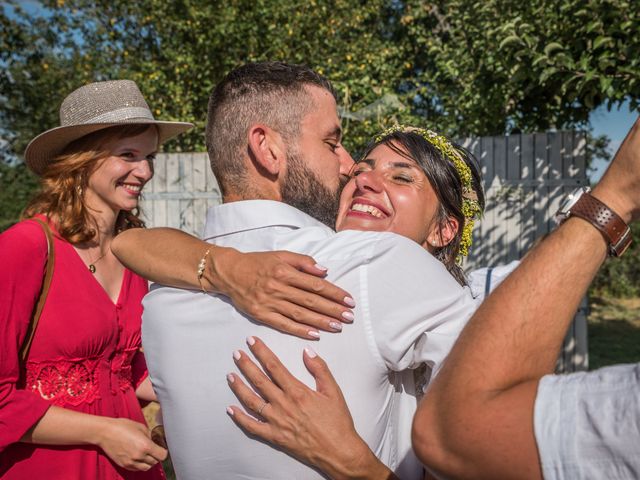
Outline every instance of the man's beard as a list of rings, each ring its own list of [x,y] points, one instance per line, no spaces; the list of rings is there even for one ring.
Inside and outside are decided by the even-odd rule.
[[[282,189],[282,201],[287,204],[300,210],[333,229],[334,229],[338,211],[341,188],[333,192],[321,182],[317,175],[306,165],[301,155],[297,152],[289,152],[287,160],[287,174]]]

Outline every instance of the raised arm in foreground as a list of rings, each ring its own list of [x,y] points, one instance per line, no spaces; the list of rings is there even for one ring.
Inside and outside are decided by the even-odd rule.
[[[114,254],[127,268],[152,281],[179,288],[200,289],[229,296],[239,310],[276,329],[308,339],[318,339],[318,329],[338,333],[342,328],[342,322],[351,322],[353,317],[350,307],[354,306],[353,300],[348,293],[323,279],[327,272],[310,257],[289,252],[242,253],[234,249],[210,244],[179,230],[168,228],[131,229],[121,233],[114,240],[111,247]],[[205,261],[203,275],[198,280],[198,268],[203,257]]]
[[[601,233],[583,219],[570,218],[534,250],[482,305],[466,326],[439,374],[431,385],[415,416],[413,428],[413,445],[420,459],[435,472],[447,477],[460,478],[541,478],[541,467],[533,429],[533,410],[539,381],[543,376],[552,372],[564,335],[581,299],[607,253],[607,246]],[[640,210],[640,121],[636,121],[602,180],[592,194],[619,214],[627,223],[638,218]]]

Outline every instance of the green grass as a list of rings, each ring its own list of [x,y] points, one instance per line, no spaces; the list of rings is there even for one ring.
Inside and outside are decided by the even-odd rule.
[[[589,356],[589,366],[592,370],[604,366],[621,363],[632,363],[640,361],[640,298],[621,299],[597,297],[593,296],[590,303],[591,309],[588,326]]]

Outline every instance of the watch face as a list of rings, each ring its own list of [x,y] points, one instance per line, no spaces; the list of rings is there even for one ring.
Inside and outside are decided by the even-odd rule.
[[[591,190],[587,187],[580,187],[572,192],[564,198],[560,204],[559,209],[557,213],[559,215],[568,215],[569,211],[576,203],[584,193],[587,193]]]
[[[561,202],[559,208],[553,218],[558,225],[568,218],[570,209],[574,206],[583,194],[590,191],[590,187],[581,187],[568,194]]]

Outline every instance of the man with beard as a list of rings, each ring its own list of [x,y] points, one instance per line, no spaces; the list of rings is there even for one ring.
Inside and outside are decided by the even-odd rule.
[[[356,427],[372,451],[357,452],[361,461],[349,464],[350,471],[330,473],[337,477],[370,478],[378,474],[374,454],[404,479],[421,478],[422,470],[410,448],[410,424],[416,408],[415,387],[411,369],[425,363],[432,372],[438,368],[474,307],[470,294],[449,275],[444,266],[411,240],[389,233],[347,231],[336,234],[332,229],[336,217],[341,176],[345,178],[353,162],[341,144],[341,130],[334,93],[327,80],[305,67],[273,62],[246,65],[229,73],[211,94],[206,135],[211,166],[222,190],[224,203],[208,211],[204,237],[210,243],[246,251],[288,250],[311,255],[329,270],[329,279],[353,294],[358,304],[353,324],[316,344],[342,387]],[[143,340],[151,377],[162,406],[170,452],[179,478],[305,479],[322,477],[319,473],[282,452],[243,433],[225,414],[227,406],[237,402],[226,384],[241,352],[231,353],[253,334],[262,337],[296,376],[309,384],[314,381],[304,367],[301,356],[307,341],[280,333],[242,316],[225,297],[158,286],[144,300]],[[355,445],[336,445],[336,454],[346,453],[352,459]],[[247,406],[258,415],[268,414],[269,403]],[[203,251],[203,262],[216,260]]]

